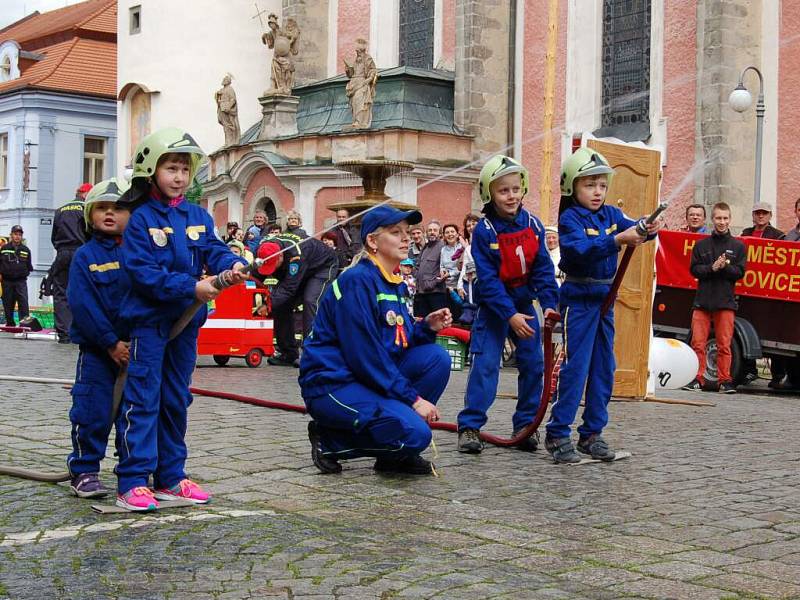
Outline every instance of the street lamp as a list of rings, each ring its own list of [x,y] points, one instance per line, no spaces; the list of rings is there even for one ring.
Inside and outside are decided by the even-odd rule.
[[[729,105],[737,112],[742,113],[749,109],[752,103],[752,97],[749,91],[744,85],[743,80],[746,73],[750,70],[754,71],[758,75],[759,81],[759,93],[756,105],[757,124],[756,145],[755,168],[754,204],[760,201],[761,170],[763,127],[763,123],[765,111],[764,92],[764,85],[763,76],[759,69],[753,66],[748,66],[741,73],[737,87],[731,93],[729,97]]]

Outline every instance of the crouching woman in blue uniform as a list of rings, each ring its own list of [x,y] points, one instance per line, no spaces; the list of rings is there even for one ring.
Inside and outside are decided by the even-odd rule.
[[[579,452],[604,461],[613,461],[616,455],[601,435],[608,422],[607,406],[612,393],[615,372],[613,307],[602,315],[602,306],[610,290],[617,268],[618,255],[622,246],[636,246],[654,237],[661,225],[659,221],[648,226],[648,237],[642,236],[636,231],[636,221],[629,218],[617,207],[606,205],[605,199],[614,171],[600,153],[588,148],[580,148],[564,162],[561,178],[561,203],[559,209],[559,238],[561,253],[560,269],[567,275],[560,289],[560,310],[562,318],[565,358],[560,370],[560,375],[550,419],[546,426],[546,447],[556,463],[575,463],[581,460]],[[571,426],[584,393],[585,403],[576,451],[570,436]]]
[[[323,294],[311,334],[306,340],[300,364],[300,383],[303,397],[312,419],[308,428],[314,465],[323,473],[341,472],[340,460],[369,456],[377,458],[374,467],[376,471],[428,474],[433,472],[431,463],[420,456],[432,441],[429,423],[440,419],[436,404],[448,383],[451,360],[446,351],[434,343],[436,332],[453,323],[449,309],[441,309],[416,322],[409,316],[407,288],[398,272],[400,261],[408,257],[409,226],[420,222],[422,217],[418,211],[400,211],[387,206],[378,206],[364,216],[360,233],[364,248],[357,262],[343,272]]]
[[[71,262],[66,293],[73,317],[69,332],[72,342],[79,345],[75,382],[72,388],[72,406],[70,412],[72,448],[67,463],[71,478],[70,490],[80,498],[104,497],[110,492],[99,479],[100,462],[104,458],[113,418],[113,389],[120,370],[128,361],[128,329],[119,315],[119,306],[130,285],[129,277],[121,267],[120,242],[129,217],[128,210],[117,202],[129,186],[113,178],[100,182],[92,187],[85,200],[84,217],[92,238],[77,250]]]

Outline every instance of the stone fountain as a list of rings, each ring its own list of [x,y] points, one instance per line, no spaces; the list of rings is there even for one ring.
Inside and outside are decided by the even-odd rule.
[[[359,176],[362,180],[362,185],[364,193],[351,200],[345,201],[330,205],[328,209],[335,211],[346,208],[352,214],[362,212],[378,204],[386,203],[400,210],[414,210],[419,208],[414,204],[392,200],[385,192],[386,181],[389,177],[411,171],[414,167],[413,163],[403,161],[387,160],[348,160],[335,163],[337,169]]]

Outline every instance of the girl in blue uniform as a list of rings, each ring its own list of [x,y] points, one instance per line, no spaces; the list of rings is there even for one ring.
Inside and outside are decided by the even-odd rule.
[[[67,297],[73,316],[69,334],[73,343],[79,344],[80,352],[77,360],[75,383],[72,388],[72,407],[70,411],[72,450],[67,460],[71,481],[70,489],[77,497],[92,498],[106,496],[109,492],[99,479],[100,462],[105,456],[108,439],[112,424],[113,389],[120,370],[128,361],[128,331],[119,315],[119,306],[130,285],[127,275],[120,265],[121,256],[120,241],[129,217],[128,209],[117,203],[128,185],[113,178],[100,182],[92,187],[85,200],[84,217],[92,238],[77,250],[70,266]]]
[[[131,289],[123,302],[121,313],[132,325],[130,355],[127,380],[116,425],[119,439],[118,490],[117,505],[130,510],[141,511],[158,509],[158,500],[183,499],[196,503],[207,503],[211,496],[200,486],[187,478],[185,473],[187,412],[192,399],[189,387],[195,364],[198,332],[206,317],[205,303],[220,293],[209,278],[201,278],[205,270],[215,274],[232,268],[231,285],[247,279],[239,272],[246,264],[243,258],[236,257],[215,234],[213,220],[204,209],[185,200],[184,195],[205,155],[190,135],[176,128],[167,128],[149,135],[140,142],[133,157],[133,182],[127,197],[136,204],[125,233],[122,253],[123,265],[131,280]],[[174,339],[169,339],[172,326],[196,299],[204,304],[191,321]],[[147,487],[150,474],[153,478],[155,491]]]
[[[312,420],[308,428],[314,465],[323,473],[341,472],[340,460],[368,456],[377,457],[374,467],[376,471],[432,474],[432,464],[420,455],[432,441],[428,423],[440,419],[436,404],[448,383],[451,360],[446,351],[434,343],[436,332],[453,323],[449,309],[441,309],[428,315],[424,321],[414,321],[407,308],[408,292],[398,272],[400,262],[408,257],[409,226],[421,222],[419,211],[400,211],[388,206],[377,206],[363,217],[361,237],[364,249],[352,266],[344,271],[324,293],[310,334],[305,342],[300,365],[300,382],[302,394]]]
[[[518,366],[518,403],[512,420],[513,435],[531,423],[537,411],[543,386],[544,359],[538,321],[531,302],[538,298],[546,317],[554,312],[557,299],[557,289],[552,262],[545,246],[545,231],[541,222],[522,207],[522,201],[528,189],[528,172],[522,165],[508,157],[499,155],[491,158],[481,170],[479,188],[484,207],[484,217],[473,230],[471,251],[477,272],[477,312],[472,329],[470,349],[472,360],[465,396],[465,406],[458,417],[458,452],[478,454],[484,447],[478,433],[487,421],[487,413],[496,395],[502,351],[506,337],[510,336],[515,343]],[[538,432],[520,443],[520,449],[533,452],[538,446]]]
[[[567,276],[560,289],[560,309],[562,317],[565,358],[561,368],[555,399],[547,425],[545,445],[556,463],[577,462],[581,460],[570,437],[571,427],[585,389],[585,405],[582,424],[578,428],[579,438],[577,450],[596,459],[612,461],[616,455],[601,435],[608,421],[607,406],[612,393],[615,372],[613,307],[601,316],[601,307],[610,290],[617,268],[618,252],[623,245],[636,246],[653,237],[660,227],[660,222],[648,225],[648,238],[637,234],[635,221],[625,216],[619,208],[605,204],[606,194],[614,172],[602,154],[588,148],[580,148],[564,162],[561,178],[561,204],[559,210],[560,269]]]

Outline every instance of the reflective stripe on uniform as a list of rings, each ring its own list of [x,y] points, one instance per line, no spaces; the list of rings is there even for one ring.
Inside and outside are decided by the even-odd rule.
[[[117,270],[121,267],[118,261],[111,262],[100,264],[93,264],[95,263],[89,265],[89,271],[94,272],[105,272],[111,270]]]
[[[332,287],[334,295],[337,300],[340,300],[342,296],[341,292],[338,285],[338,280],[334,280]]]

